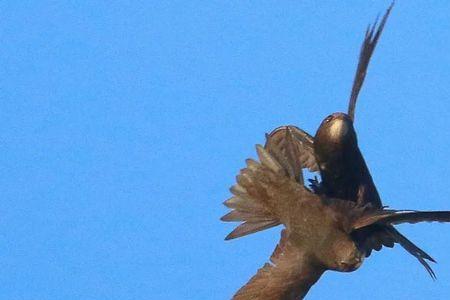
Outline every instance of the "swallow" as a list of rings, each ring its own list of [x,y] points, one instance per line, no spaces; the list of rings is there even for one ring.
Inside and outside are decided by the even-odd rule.
[[[324,194],[315,193],[306,186],[301,172],[297,173],[295,168],[299,157],[289,141],[294,137],[287,131],[286,141],[270,150],[260,145],[256,145],[259,161],[247,158],[246,167],[241,170],[236,179],[236,184],[231,187],[232,197],[223,203],[232,210],[220,219],[226,222],[242,222],[225,239],[230,240],[251,234],[281,224],[285,227],[281,232],[281,238],[269,260],[232,298],[236,300],[262,299],[269,300],[287,300],[302,299],[325,271],[330,270],[342,272],[352,272],[360,267],[366,256],[365,249],[361,248],[356,237],[365,232],[373,226],[382,227],[405,223],[414,223],[427,221],[450,222],[450,211],[417,211],[376,208],[370,205],[362,206],[353,201],[329,197]],[[281,148],[289,150],[284,152]]]
[[[276,129],[270,134],[272,144],[279,142],[286,137],[285,131],[291,131],[293,136],[292,147],[298,148],[303,159],[298,162],[300,168],[307,168],[312,171],[320,171],[321,183],[316,180],[311,180],[311,188],[317,193],[323,193],[328,196],[353,201],[361,206],[370,205],[376,208],[382,208],[382,202],[364,158],[358,146],[357,135],[354,127],[355,111],[357,99],[365,78],[370,60],[384,27],[393,5],[393,3],[388,9],[377,29],[375,24],[367,29],[360,53],[358,64],[351,91],[347,113],[337,112],[326,117],[320,125],[314,137],[311,136],[306,132],[294,126],[283,126]],[[427,261],[436,262],[433,258],[403,235],[391,225],[379,227],[374,225],[356,236],[360,247],[364,248],[367,258],[373,250],[379,251],[384,246],[391,248],[398,243],[421,263],[433,279],[437,277]],[[274,146],[267,143],[266,147],[270,148]]]
[[[397,242],[421,262],[434,279],[434,273],[425,260],[434,261],[431,257],[394,229],[395,224],[438,221],[450,223],[450,211],[416,211],[388,209],[383,205],[358,145],[353,123],[357,98],[366,74],[370,59],[393,6],[392,3],[377,27],[377,21],[367,29],[362,46],[347,113],[335,113],[324,119],[314,137],[295,126],[281,126],[266,136],[265,146],[256,145],[259,161],[247,158],[245,167],[236,178],[237,183],[230,189],[233,196],[223,203],[232,210],[220,219],[227,222],[242,222],[225,239],[230,240],[283,224],[281,238],[270,259],[235,295],[232,299],[302,299],[326,270],[349,272],[356,270],[373,249],[380,250],[382,246],[393,247]],[[303,169],[320,172],[321,182],[313,179],[310,188],[304,184]]]

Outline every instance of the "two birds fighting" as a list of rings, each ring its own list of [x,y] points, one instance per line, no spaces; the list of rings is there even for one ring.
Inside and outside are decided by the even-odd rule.
[[[383,246],[392,248],[395,244],[399,244],[419,261],[434,279],[435,275],[427,261],[435,262],[433,258],[400,233],[393,225],[404,223],[414,223],[428,221],[450,222],[450,211],[417,211],[388,209],[383,205],[373,180],[358,146],[356,133],[354,127],[356,101],[364,80],[370,60],[393,6],[392,3],[379,23],[368,27],[360,52],[359,60],[350,97],[348,113],[333,113],[323,120],[314,137],[295,126],[281,126],[266,136],[265,146],[256,145],[259,161],[247,158],[246,167],[237,175],[237,183],[231,187],[232,197],[223,203],[232,210],[220,219],[229,222],[243,222],[227,236],[227,240],[240,237],[282,224],[285,228],[281,231],[281,238],[268,262],[234,295],[233,299],[240,300],[260,299],[271,300],[302,299],[325,271],[351,272],[359,268],[365,258],[370,256],[372,250],[380,251]],[[303,168],[320,174],[321,181],[314,179],[306,186],[302,172]]]

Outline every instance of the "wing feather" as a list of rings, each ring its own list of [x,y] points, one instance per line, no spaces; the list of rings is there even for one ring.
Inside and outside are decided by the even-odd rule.
[[[420,222],[450,222],[450,211],[404,211],[388,210],[385,210],[371,214],[364,215],[356,220],[353,224],[352,228],[357,229],[368,226],[375,223],[380,224],[393,225],[405,223],[410,223],[412,224]]]
[[[236,178],[237,183],[229,189],[234,196],[224,202],[224,205],[232,210],[221,218],[222,221],[229,222],[243,222],[238,226],[226,237],[226,240],[237,238],[282,224],[288,226],[287,221],[291,207],[309,195],[313,195],[303,185],[298,182],[299,178],[294,173],[293,160],[283,160],[284,157],[275,145],[271,149],[275,156],[258,144],[256,148],[260,162],[250,159],[245,160],[247,164],[246,168],[242,169]]]
[[[430,266],[427,261],[436,262],[433,258],[400,233],[400,232],[392,226],[396,224],[426,222],[450,222],[450,211],[409,211],[387,210],[383,210],[365,214],[364,214],[353,222],[352,227],[357,236],[365,231],[373,231],[369,238],[374,240],[367,241],[366,246],[373,249],[378,250],[381,244],[386,245],[386,241],[389,241],[385,235],[381,235],[372,228],[382,228],[384,232],[388,233],[395,243],[399,243],[403,248],[417,259],[424,267],[432,278],[436,280],[436,275]]]
[[[356,102],[365,78],[370,60],[379,39],[383,30],[392,8],[394,4],[394,1],[390,6],[387,10],[381,21],[379,26],[377,28],[377,21],[371,26],[369,25],[366,31],[365,36],[360,52],[358,64],[354,79],[350,97],[348,110],[348,114],[353,121],[354,117]]]
[[[281,161],[284,161],[293,168],[292,172],[294,173],[298,182],[303,183],[302,169],[306,168],[313,172],[319,171],[314,153],[314,138],[306,132],[295,126],[291,125],[288,126],[281,126],[272,131],[267,137],[267,141],[265,147],[269,153],[276,157]]]
[[[301,251],[293,245],[289,239],[288,231],[284,229],[281,234],[281,239],[274,251],[270,259],[270,263],[266,263],[263,267],[259,269],[255,275],[234,295],[233,300],[249,300],[253,299],[276,300],[293,300],[303,298],[311,287],[319,278],[323,272],[322,268],[313,267],[307,257],[303,256]]]

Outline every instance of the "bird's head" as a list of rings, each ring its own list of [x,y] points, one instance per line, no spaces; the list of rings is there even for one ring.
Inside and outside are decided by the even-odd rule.
[[[327,167],[321,164],[337,161],[342,161],[343,155],[352,155],[354,150],[358,149],[356,133],[354,128],[352,119],[346,113],[333,113],[324,119],[317,131],[314,140],[314,150],[317,161],[321,170]]]
[[[328,247],[323,248],[325,251],[320,255],[320,259],[322,264],[328,269],[337,271],[342,272],[350,272],[354,271],[359,268],[362,264],[365,257],[365,253],[360,250],[356,244],[349,235],[344,232],[335,232],[328,242],[327,241]]]
[[[347,240],[343,241],[339,241],[333,245],[335,253],[336,253],[335,262],[336,269],[335,270],[343,272],[350,272],[355,270],[359,268],[363,262],[365,256],[356,245],[352,240]]]
[[[333,113],[325,118],[322,122],[316,133],[314,141],[315,146],[321,147],[325,145],[329,145],[334,148],[355,145],[357,144],[356,133],[354,129],[353,122],[349,115],[342,113]]]

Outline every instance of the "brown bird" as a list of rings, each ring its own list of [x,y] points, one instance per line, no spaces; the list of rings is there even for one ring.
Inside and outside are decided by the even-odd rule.
[[[311,186],[316,193],[322,193],[329,197],[344,199],[356,202],[359,206],[370,205],[375,208],[382,208],[382,202],[364,159],[358,146],[356,133],[353,125],[357,98],[365,77],[370,59],[392,8],[392,4],[384,16],[377,30],[375,30],[375,25],[368,29],[362,45],[357,69],[349,101],[348,113],[333,113],[323,120],[314,138],[304,131],[294,126],[283,126],[276,129],[270,134],[270,142],[265,146],[270,150],[274,144],[280,144],[286,137],[286,131],[292,132],[291,147],[298,149],[302,156],[298,168],[307,168],[313,171],[320,171],[321,183],[313,179]],[[392,248],[398,242],[403,248],[418,259],[428,272],[432,278],[437,277],[426,260],[436,262],[433,258],[404,236],[391,225],[384,226],[372,225],[354,236],[359,246],[364,249],[367,257],[371,254],[372,249],[378,251],[384,246]],[[283,152],[287,151],[281,147]]]
[[[356,270],[372,249],[378,249],[378,243],[390,246],[396,241],[405,247],[404,242],[394,238],[395,234],[384,230],[396,224],[429,221],[450,222],[450,211],[427,212],[388,210],[381,206],[381,202],[366,165],[357,146],[356,135],[353,128],[354,110],[357,96],[362,84],[371,55],[389,14],[392,5],[386,13],[377,30],[375,25],[369,28],[362,48],[348,114],[335,114],[325,119],[314,138],[295,126],[286,126],[278,129],[268,135],[265,147],[257,145],[257,150],[260,162],[250,159],[237,177],[237,184],[230,188],[233,196],[223,204],[233,210],[224,216],[221,220],[243,222],[226,237],[227,240],[243,236],[281,224],[285,225],[281,239],[270,259],[270,263],[265,264],[250,281],[237,292],[233,299],[301,299],[326,270],[348,272]],[[313,182],[314,192],[305,187],[302,172],[303,168],[321,172],[322,180],[320,184]],[[423,251],[419,253],[409,249],[416,257],[430,259]]]

